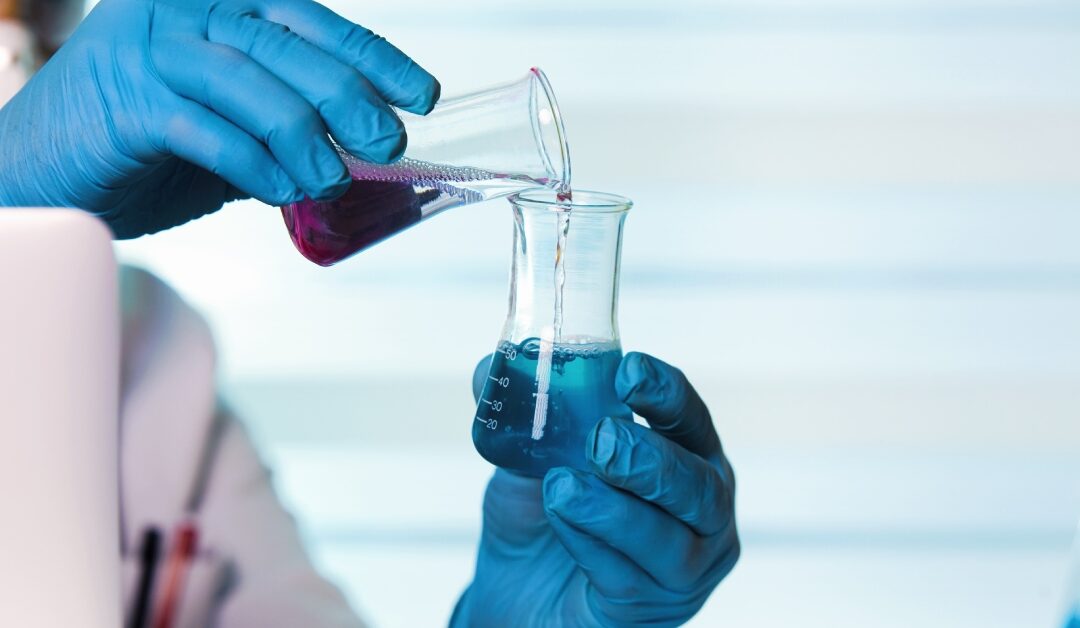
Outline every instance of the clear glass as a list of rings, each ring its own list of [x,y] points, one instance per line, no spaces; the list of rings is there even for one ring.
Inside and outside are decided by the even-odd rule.
[[[632,412],[615,396],[614,377],[622,356],[617,323],[617,309],[622,227],[632,201],[615,195],[575,190],[570,201],[554,190],[535,189],[511,196],[514,220],[513,254],[508,315],[481,394],[473,426],[473,443],[480,454],[493,464],[521,474],[539,477],[555,465],[585,469],[585,443],[588,432],[604,416],[630,418]]]
[[[296,248],[314,263],[329,266],[449,208],[500,197],[531,188],[569,189],[570,161],[564,126],[550,83],[538,68],[532,68],[523,79],[460,97],[444,99],[425,117],[398,110],[409,138],[404,158],[390,165],[372,164],[338,149],[354,181],[343,197],[330,202],[316,202],[308,198],[280,208]]]

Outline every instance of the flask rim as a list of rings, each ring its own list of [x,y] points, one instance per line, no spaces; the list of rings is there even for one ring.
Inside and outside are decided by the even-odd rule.
[[[571,164],[568,144],[564,121],[552,86],[546,74],[539,67],[533,66],[530,70],[530,76],[536,79],[542,91],[543,97],[555,123],[556,147],[550,146],[545,142],[544,135],[540,128],[539,115],[535,108],[537,102],[533,100],[533,130],[545,167],[549,174],[554,175],[560,183],[567,184],[571,179]],[[556,156],[558,160],[557,165],[554,160]],[[558,153],[554,155],[555,147]]]
[[[628,198],[610,193],[595,191],[574,189],[572,193],[572,199],[560,199],[561,194],[557,190],[545,188],[535,188],[516,193],[509,197],[509,201],[517,206],[535,209],[545,209],[551,211],[577,213],[621,213],[629,211],[633,205],[633,201]]]

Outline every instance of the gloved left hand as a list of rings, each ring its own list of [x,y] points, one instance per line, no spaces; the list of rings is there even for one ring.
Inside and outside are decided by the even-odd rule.
[[[624,357],[614,382],[618,394],[652,429],[621,419],[604,418],[597,423],[586,444],[588,472],[563,467],[551,469],[542,481],[497,469],[485,494],[483,527],[474,580],[459,602],[450,625],[474,627],[583,626],[677,626],[691,618],[733,567],[741,551],[734,518],[734,478],[706,406],[680,371],[648,355],[633,352]],[[476,368],[474,395],[488,372],[486,360]]]
[[[227,201],[250,197],[278,206],[307,196],[323,201],[344,194],[351,180],[327,133],[351,153],[381,164],[396,159],[405,151],[405,129],[389,104],[419,114],[430,112],[440,93],[438,82],[392,44],[311,0],[101,0],[68,42],[0,112],[0,206],[60,206],[84,209],[104,218],[118,238],[133,237],[171,227],[218,209]]]

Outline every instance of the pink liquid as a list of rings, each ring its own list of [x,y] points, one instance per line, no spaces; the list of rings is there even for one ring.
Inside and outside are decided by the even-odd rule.
[[[307,198],[300,202],[281,207],[282,214],[296,248],[311,261],[322,266],[330,266],[392,235],[420,222],[422,215],[422,205],[426,199],[440,193],[433,191],[417,193],[409,183],[354,180],[346,194],[331,202],[317,202]]]
[[[501,196],[524,189],[547,185],[550,181],[497,173],[475,168],[446,166],[404,158],[391,165],[370,164],[342,152],[342,158],[354,180],[343,197],[327,202],[317,202],[309,198],[280,208],[295,247],[316,265],[329,266],[349,257],[448,208]]]

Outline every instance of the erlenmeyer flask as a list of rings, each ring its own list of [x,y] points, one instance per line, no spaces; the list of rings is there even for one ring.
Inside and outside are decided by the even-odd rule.
[[[338,149],[353,179],[350,189],[341,198],[328,202],[316,202],[308,198],[280,208],[296,248],[311,261],[324,266],[332,265],[386,238],[451,207],[496,198],[534,187],[565,188],[570,184],[570,161],[564,127],[551,85],[539,68],[534,68],[521,80],[463,96],[443,100],[425,117],[398,110],[409,139],[404,157],[391,165],[379,165],[364,161]]]
[[[515,221],[509,311],[473,421],[473,441],[479,453],[491,463],[518,473],[540,477],[553,466],[585,467],[585,443],[588,432],[605,416],[629,418],[632,412],[615,396],[614,379],[622,354],[617,325],[617,305],[622,227],[632,201],[615,195],[574,190],[572,201],[561,200],[556,191],[535,189],[510,196]]]

